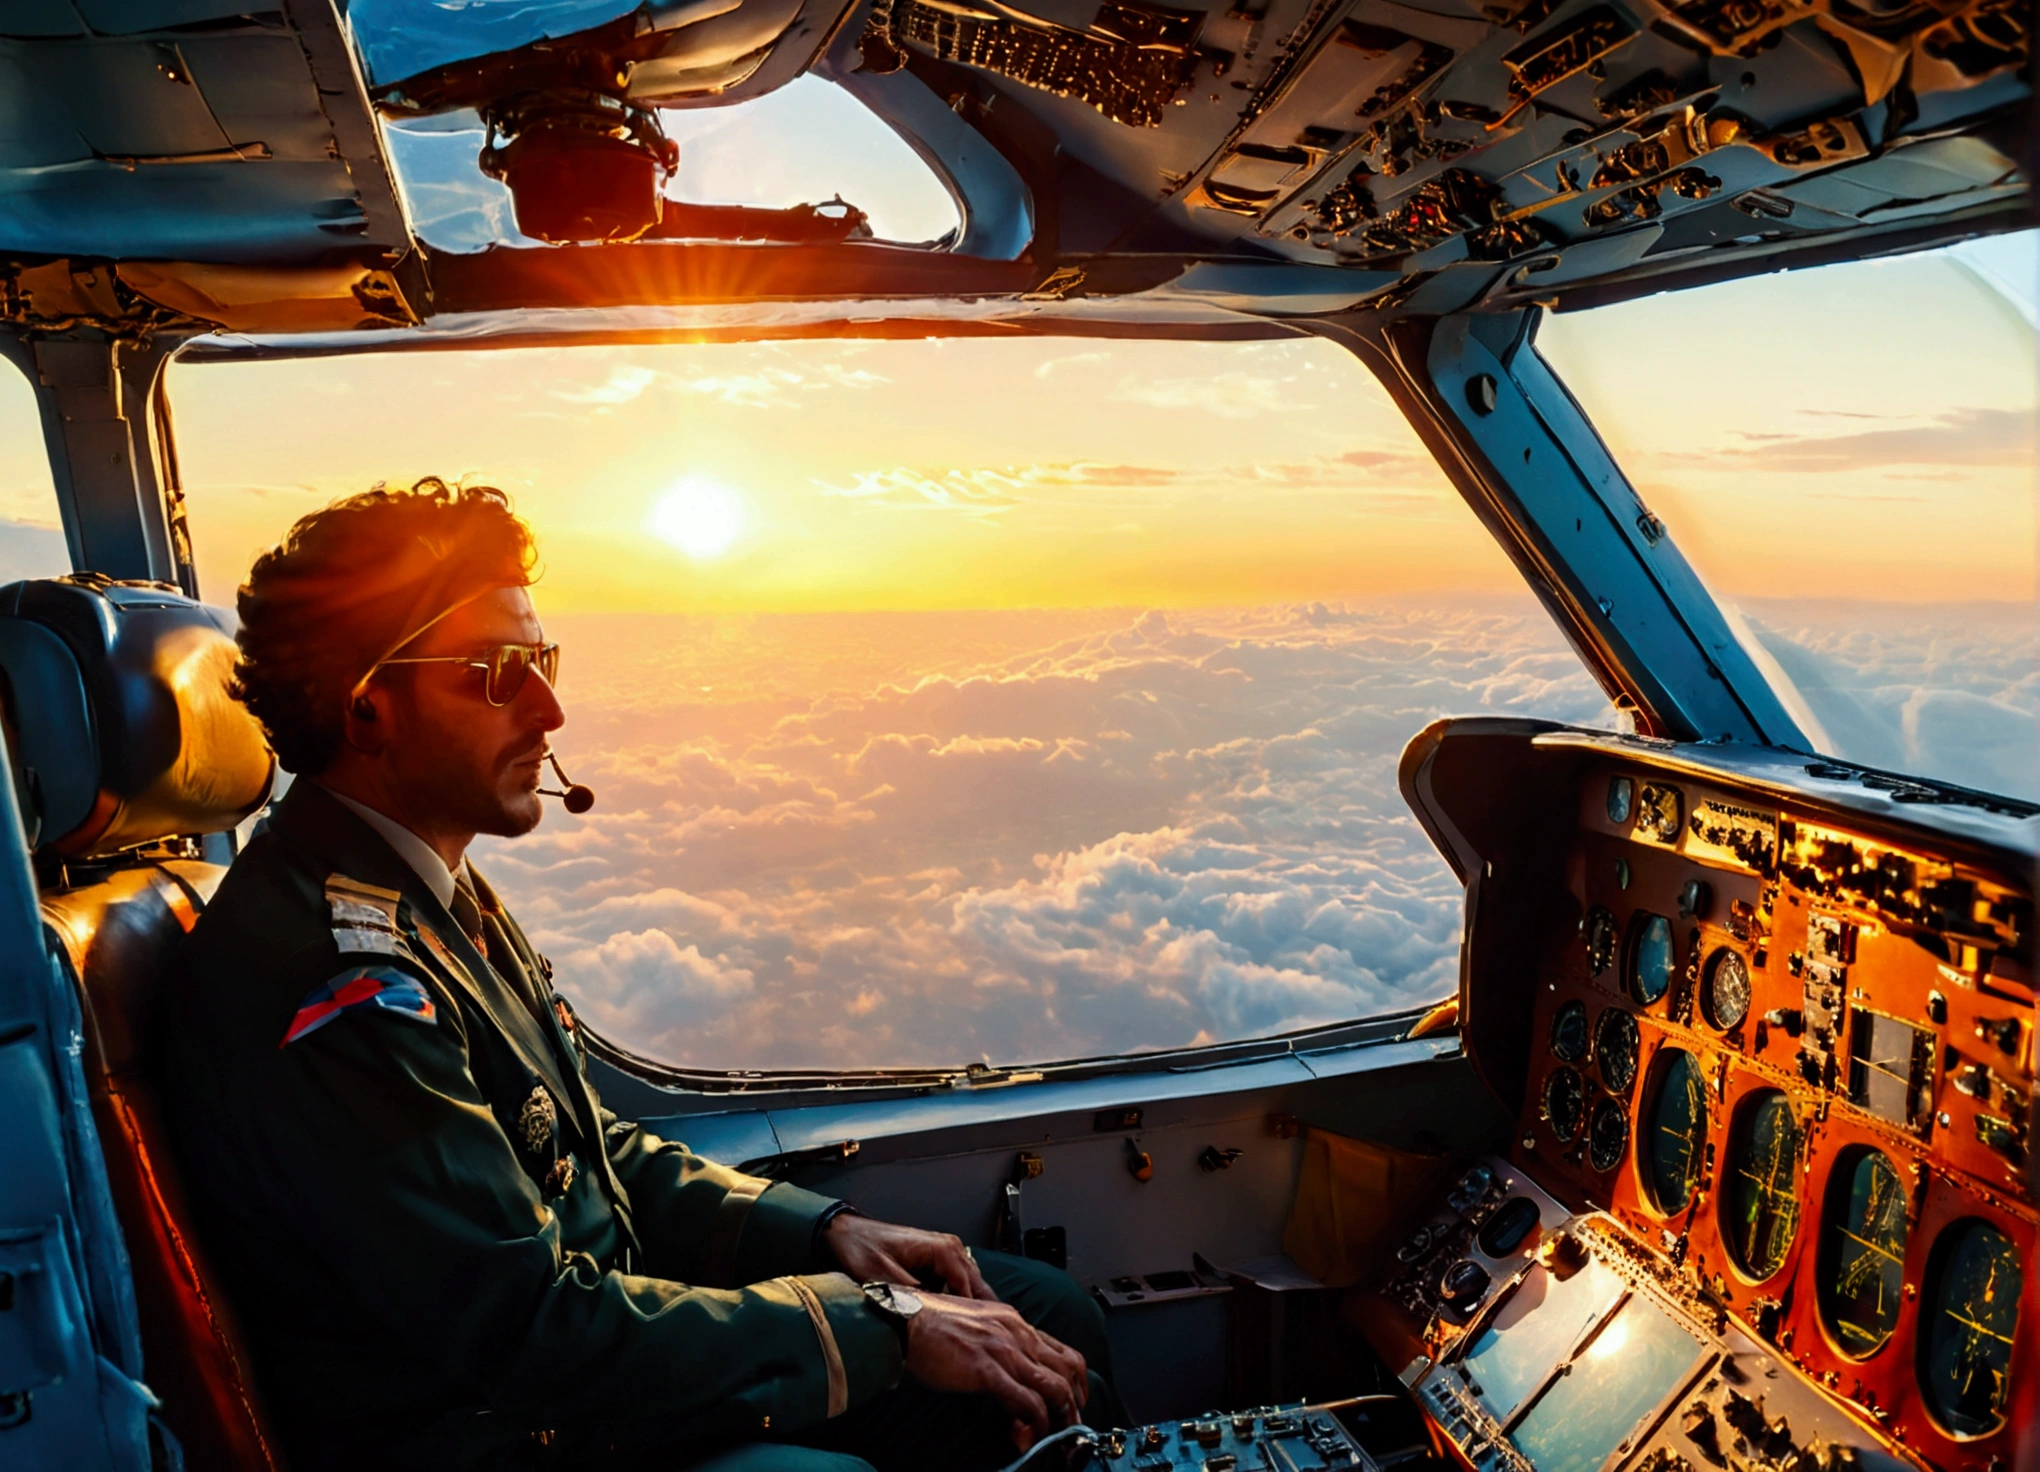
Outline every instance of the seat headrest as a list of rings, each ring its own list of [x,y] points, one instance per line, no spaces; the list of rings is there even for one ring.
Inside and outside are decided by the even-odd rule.
[[[212,833],[232,827],[267,800],[275,764],[257,721],[227,690],[236,651],[225,614],[157,583],[120,583],[89,573],[0,586],[0,692],[30,846],[67,857],[95,857],[173,836]]]

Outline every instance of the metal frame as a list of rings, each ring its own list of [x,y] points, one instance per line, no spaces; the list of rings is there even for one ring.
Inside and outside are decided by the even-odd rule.
[[[169,582],[195,598],[196,586],[163,373],[185,338],[160,332],[142,341],[88,337],[34,339],[0,331],[0,354],[22,369],[35,395],[72,567],[118,578]]]
[[[1320,335],[1341,343],[1369,364],[1481,521],[1500,543],[1617,707],[1631,713],[1640,734],[1689,741],[1735,741],[1811,751],[1811,745],[1662,524],[1628,482],[1581,407],[1532,346],[1540,309],[1396,321],[1381,331],[1332,321],[1307,324]]]

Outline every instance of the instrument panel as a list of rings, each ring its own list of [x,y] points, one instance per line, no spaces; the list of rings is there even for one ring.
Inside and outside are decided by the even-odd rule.
[[[1467,1010],[1499,1012],[1505,986],[1529,1013],[1513,1031],[1518,1079],[1522,1098],[1509,1163],[1572,1211],[1601,1214],[1699,1306],[1799,1373],[1895,1455],[1936,1469],[1988,1468],[2013,1461],[2012,1384],[2032,1374],[2036,1325],[2020,1322],[2037,1232],[2028,1162],[2034,1081],[2030,819],[2005,811],[1945,824],[1925,800],[1918,823],[1822,801],[1817,783],[1740,782],[1734,772],[1662,761],[1646,743],[1573,739],[1542,825],[1525,819],[1513,849],[1490,842],[1482,853],[1469,946]],[[1541,874],[1536,901],[1500,902],[1502,882]],[[1450,1325],[1435,1317],[1428,1326],[1429,1357],[1441,1356]],[[1491,1056],[1509,1028],[1468,1033]],[[2007,843],[1977,843],[1997,823]]]

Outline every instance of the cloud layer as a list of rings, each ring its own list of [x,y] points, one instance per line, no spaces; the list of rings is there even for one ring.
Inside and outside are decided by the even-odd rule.
[[[2040,633],[2030,604],[1906,605],[1747,600],[1742,610],[1757,638],[1791,678],[1822,728],[1827,753],[1877,768],[1931,777],[1990,792],[2040,800]]]
[[[628,1047],[692,1067],[849,1066],[1069,1057],[1265,1034],[1418,1003],[1449,992],[1456,974],[1459,893],[1397,795],[1394,764],[1407,738],[1439,713],[1516,712],[1587,722],[1607,719],[1606,703],[1541,615],[1521,605],[1485,612],[1308,606],[1214,612],[838,615],[743,619],[560,617],[553,630],[571,651],[562,752],[602,801],[586,820],[551,815],[538,833],[480,856],[591,1021]]]

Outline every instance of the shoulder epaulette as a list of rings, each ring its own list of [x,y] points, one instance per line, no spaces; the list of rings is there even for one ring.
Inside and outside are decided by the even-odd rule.
[[[334,872],[325,883],[325,896],[330,910],[333,939],[341,952],[366,952],[404,956],[409,954],[397,919],[402,896],[398,891],[376,887]]]

